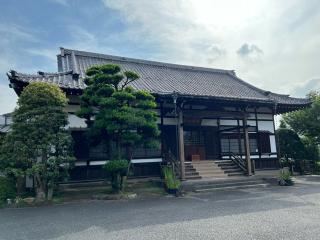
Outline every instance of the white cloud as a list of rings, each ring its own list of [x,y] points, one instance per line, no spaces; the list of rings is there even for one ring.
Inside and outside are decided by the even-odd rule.
[[[28,48],[30,49],[25,49],[26,52],[34,56],[38,56],[45,57],[53,61],[56,61],[57,49],[58,48],[52,49],[54,48]]]
[[[62,5],[63,6],[69,6],[69,4],[68,0],[50,0],[51,2]]]
[[[5,84],[0,84],[0,114],[8,113],[13,111],[16,105],[17,97],[13,89],[8,88],[8,84],[4,85]]]
[[[283,1],[273,0],[203,0],[173,1],[169,0],[159,1],[139,0],[135,1],[117,0],[104,0],[105,7],[120,12],[123,22],[128,25],[127,36],[138,44],[153,43],[155,47],[153,58],[159,60],[218,68],[235,69],[238,75],[247,81],[257,86],[268,90],[285,93],[296,93],[295,88],[306,83],[311,79],[320,77],[320,69],[318,65],[320,60],[320,35],[318,23],[320,22],[320,1],[312,0],[306,2],[302,0]],[[248,52],[247,57],[240,57],[237,51],[247,42]]]

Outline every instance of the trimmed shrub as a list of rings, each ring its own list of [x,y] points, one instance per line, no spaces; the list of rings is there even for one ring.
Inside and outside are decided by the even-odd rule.
[[[284,186],[290,186],[294,184],[293,180],[292,179],[291,173],[290,173],[289,169],[285,168],[281,169],[280,172],[279,185]]]
[[[129,162],[126,160],[111,160],[104,165],[104,169],[109,173],[110,173],[112,189],[114,193],[118,193],[120,190],[124,190],[124,186],[125,176],[127,176],[128,171],[129,167]]]
[[[0,176],[0,202],[5,202],[8,198],[13,199],[14,199],[16,195],[15,191],[15,187],[13,183],[13,182],[6,178]]]

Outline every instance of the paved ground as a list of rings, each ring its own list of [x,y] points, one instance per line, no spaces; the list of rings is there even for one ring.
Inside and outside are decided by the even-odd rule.
[[[320,239],[320,177],[308,177],[300,180],[294,187],[281,187],[275,186],[262,189],[223,191],[188,195],[182,198],[174,198],[164,197],[157,199],[121,201],[116,202],[106,201],[94,201],[68,204],[56,206],[19,209],[0,209],[0,240],[31,239],[37,240],[52,239],[58,240],[67,239],[73,240],[120,239],[152,240],[163,239],[221,239],[225,240],[232,239],[291,239]]]

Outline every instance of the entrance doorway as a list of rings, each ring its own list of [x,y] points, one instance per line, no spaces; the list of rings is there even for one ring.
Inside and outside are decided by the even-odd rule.
[[[185,161],[194,161],[205,160],[218,159],[220,154],[219,147],[219,142],[217,128],[213,127],[184,127],[184,133]]]

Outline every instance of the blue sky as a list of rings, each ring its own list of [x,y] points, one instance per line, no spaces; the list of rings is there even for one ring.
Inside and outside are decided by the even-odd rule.
[[[320,90],[320,2],[316,0],[305,1],[301,0],[280,1],[276,0],[226,0],[222,1],[210,0],[153,0],[89,0],[28,0],[22,1],[14,0],[8,1],[0,0],[1,5],[0,24],[0,113],[10,112],[15,108],[16,97],[13,90],[8,87],[6,72],[11,69],[23,72],[34,73],[39,70],[48,71],[57,71],[56,57],[61,47],[139,58],[217,68],[234,69],[241,78],[259,87],[276,92],[291,94],[295,96],[303,96],[312,89]]]

